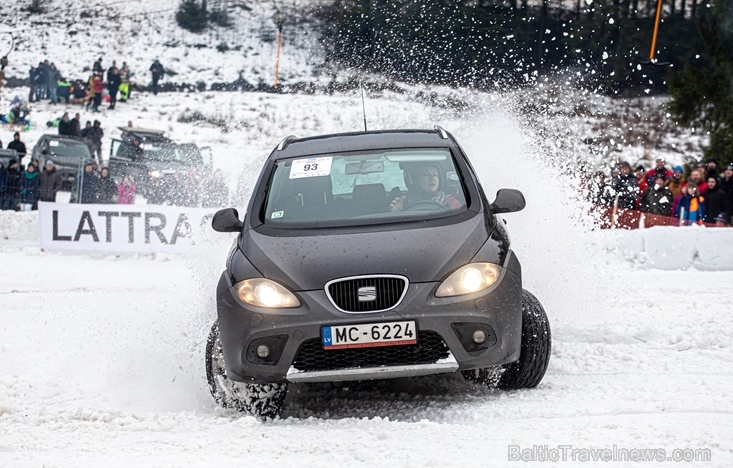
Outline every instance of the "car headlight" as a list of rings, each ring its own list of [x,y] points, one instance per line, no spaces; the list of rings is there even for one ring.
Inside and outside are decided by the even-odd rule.
[[[158,170],[153,170],[155,171],[149,171],[149,176],[153,178],[158,178],[162,176],[162,172]]]
[[[283,308],[296,307],[300,306],[299,300],[289,291],[284,287],[274,281],[264,278],[255,278],[242,281],[234,285],[235,290],[239,298],[244,302],[255,306],[269,308]]]
[[[447,297],[475,293],[483,290],[489,287],[497,281],[501,272],[501,266],[490,263],[471,263],[458,269],[442,282],[434,294],[438,297]]]

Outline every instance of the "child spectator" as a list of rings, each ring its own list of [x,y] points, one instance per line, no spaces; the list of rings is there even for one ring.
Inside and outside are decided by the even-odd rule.
[[[119,204],[134,204],[136,193],[136,188],[130,176],[125,175],[122,182],[117,186],[118,200]]]
[[[92,83],[93,95],[94,95],[93,99],[92,112],[98,112],[102,101],[103,94],[104,88],[104,84],[101,78],[95,75]]]
[[[674,217],[679,219],[679,225],[683,225],[702,224],[705,213],[705,207],[704,198],[699,194],[696,182],[690,179],[686,185],[685,190],[680,199]]]

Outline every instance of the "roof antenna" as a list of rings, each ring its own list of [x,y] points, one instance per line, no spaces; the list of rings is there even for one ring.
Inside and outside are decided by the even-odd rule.
[[[364,122],[364,132],[368,131],[367,126],[367,122],[365,108],[365,104],[364,91],[362,83],[360,83],[361,95],[362,99],[362,103]]]

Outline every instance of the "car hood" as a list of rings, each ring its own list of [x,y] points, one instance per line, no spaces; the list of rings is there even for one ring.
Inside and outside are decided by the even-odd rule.
[[[456,224],[426,228],[416,228],[375,232],[352,232],[329,235],[317,235],[280,237],[265,235],[250,228],[245,232],[241,244],[243,253],[260,273],[285,285],[295,291],[322,289],[328,281],[343,277],[378,274],[394,274],[406,276],[411,283],[440,281],[450,272],[469,262],[486,241],[488,234],[483,217],[478,215]]]

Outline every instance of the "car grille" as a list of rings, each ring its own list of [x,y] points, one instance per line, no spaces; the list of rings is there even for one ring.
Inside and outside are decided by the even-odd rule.
[[[406,278],[399,276],[364,276],[366,277],[351,278],[332,282],[327,285],[327,294],[332,303],[343,312],[374,312],[388,310],[396,306],[403,297],[408,282]]]
[[[449,349],[438,333],[429,331],[418,332],[418,342],[414,345],[386,346],[367,348],[328,350],[323,348],[321,339],[313,339],[305,341],[301,346],[292,365],[296,369],[302,372],[375,367],[423,364],[432,364],[449,356]]]

